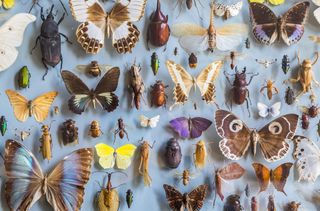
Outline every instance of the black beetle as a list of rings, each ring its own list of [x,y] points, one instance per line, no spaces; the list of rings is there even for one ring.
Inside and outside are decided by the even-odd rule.
[[[224,206],[223,211],[240,211],[244,210],[241,204],[240,203],[240,196],[235,194],[228,196],[226,202]]]
[[[36,48],[39,41],[40,41],[40,44],[42,56],[42,62],[46,69],[46,73],[43,76],[43,81],[48,72],[48,65],[54,67],[61,62],[60,67],[60,71],[62,68],[63,62],[63,58],[61,52],[61,35],[65,38],[68,43],[72,44],[69,40],[67,36],[59,32],[59,24],[63,21],[65,14],[65,12],[62,16],[58,22],[59,23],[55,22],[54,17],[52,13],[54,6],[53,4],[50,11],[50,12],[46,18],[45,18],[43,13],[43,9],[41,6],[41,18],[43,22],[41,26],[41,34],[37,37],[35,46],[34,47],[31,52]]]
[[[165,154],[165,159],[166,163],[169,168],[177,168],[179,165],[181,161],[182,153],[181,155],[181,150],[180,146],[178,142],[175,138],[172,138],[167,142]]]

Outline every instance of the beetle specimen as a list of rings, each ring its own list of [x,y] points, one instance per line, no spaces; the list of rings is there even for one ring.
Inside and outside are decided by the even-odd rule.
[[[266,60],[260,60],[256,59],[255,61],[259,64],[260,64],[266,69],[271,65],[277,62],[277,59],[268,60],[264,59]]]
[[[145,187],[146,186],[150,186],[152,181],[152,180],[149,174],[149,162],[150,148],[152,149],[154,145],[155,141],[151,146],[147,141],[142,141],[144,139],[141,139],[142,142],[141,146],[140,157],[139,172],[143,177]]]
[[[309,117],[313,118],[317,117],[317,116],[320,112],[320,107],[315,106],[317,105],[313,105],[309,107],[305,106],[302,106],[301,108],[302,112],[308,114]]]
[[[310,59],[306,59],[301,63],[300,57],[298,51],[297,59],[298,57],[298,63],[300,67],[297,78],[291,78],[287,80],[284,81],[284,83],[289,83],[287,82],[295,83],[299,82],[301,84],[302,88],[302,89],[298,95],[296,96],[296,100],[297,99],[302,95],[308,92],[311,92],[311,96],[315,96],[314,95],[312,88],[312,84],[313,82],[318,86],[320,86],[319,82],[315,80],[314,74],[312,68],[312,66],[316,64],[318,60],[319,56],[318,52],[316,52],[316,58],[313,63]]]
[[[295,101],[295,98],[293,89],[291,89],[288,85],[288,87],[285,94],[285,101],[288,105],[292,105]]]
[[[7,121],[5,117],[6,116],[1,116],[0,119],[0,131],[2,136],[4,136],[7,130]]]
[[[170,36],[170,28],[168,24],[168,14],[166,17],[161,11],[161,7],[160,0],[157,0],[157,7],[156,11],[153,12],[150,17],[150,22],[148,27],[147,40],[147,45],[149,50],[150,50],[148,42],[150,41],[152,45],[159,47],[166,45]]]
[[[42,125],[41,130],[42,130],[42,134],[40,140],[41,144],[40,149],[41,154],[42,152],[43,159],[51,160],[52,156],[52,137],[50,133],[50,131],[51,125],[50,127],[47,125]]]
[[[197,67],[197,63],[198,63],[196,55],[193,53],[191,53],[188,59],[188,63],[190,68],[196,68]]]
[[[177,168],[179,165],[181,161],[182,156],[181,149],[181,148],[177,139],[173,138],[171,138],[167,143],[164,156],[166,163],[169,168]]]
[[[93,120],[90,125],[89,133],[89,137],[90,136],[94,138],[96,138],[102,135],[103,133],[100,128],[100,125],[98,121],[94,120]]]
[[[301,123],[302,128],[305,130],[307,130],[309,127],[310,122],[309,121],[309,117],[307,113],[303,113],[301,119],[302,122]]]
[[[178,48],[176,46],[174,49],[174,55],[177,56],[178,54]]]
[[[232,101],[230,102],[234,102],[238,105],[242,105],[246,100],[247,108],[250,116],[249,106],[250,96],[249,91],[247,88],[248,84],[249,86],[253,78],[254,77],[258,75],[258,73],[254,74],[250,73],[246,73],[246,68],[244,68],[242,72],[238,71],[237,68],[238,67],[235,67],[235,71],[236,73],[231,75],[226,72],[224,72],[226,78],[229,83],[232,87],[231,91],[232,93]],[[232,84],[229,77],[229,76],[236,76]],[[248,82],[247,83],[246,77],[248,74],[252,74]]]
[[[276,94],[278,94],[279,91],[278,90],[274,85],[275,81],[269,80],[267,80],[266,83],[267,83],[265,87],[264,85],[260,90],[260,94],[261,93],[265,90],[263,89],[267,89],[267,95],[269,100],[271,100],[273,95]],[[275,93],[272,92],[274,91]]]
[[[223,211],[239,211],[244,210],[240,202],[240,196],[235,194],[231,195],[230,194],[227,198],[226,202],[224,206]]]
[[[56,116],[57,115],[61,112],[60,111],[58,106],[54,106],[53,108],[53,112]]]
[[[91,61],[89,65],[77,65],[77,69],[83,72],[85,72],[89,75],[93,77],[96,77],[101,76],[102,72],[106,72],[112,68],[112,66],[110,65],[102,65],[98,63],[98,62],[94,60],[95,61]]]
[[[19,132],[14,135],[20,139],[20,141],[24,142],[22,141],[25,141],[31,134],[31,129],[18,131],[17,127],[15,130],[17,133],[17,131]]]
[[[167,94],[166,96],[165,90],[168,86],[169,85],[165,85],[162,81],[158,80],[152,87],[151,85],[152,90],[151,91],[151,106],[155,105],[156,107],[165,106],[166,106]]]
[[[250,191],[249,184],[247,184],[245,188],[245,192],[244,190],[246,197],[248,197],[250,196]]]
[[[250,49],[251,45],[249,38],[248,37],[245,41],[245,47],[248,49]]]
[[[286,209],[286,211],[298,211],[299,206],[300,208],[301,203],[298,203],[294,201],[291,201],[291,202],[287,204]]]
[[[26,67],[28,66],[24,66],[19,70],[18,75],[18,82],[19,88],[26,88],[30,86],[30,81],[31,75],[28,68]]]
[[[54,17],[52,13],[54,6],[53,4],[50,11],[50,12],[46,18],[45,18],[43,13],[43,9],[41,6],[41,18],[43,22],[41,28],[41,34],[37,37],[35,46],[34,47],[31,52],[36,48],[39,41],[40,41],[40,45],[42,56],[42,62],[46,69],[46,73],[44,74],[42,79],[44,80],[48,72],[48,65],[54,67],[58,64],[60,63],[60,71],[62,68],[63,62],[63,58],[61,52],[61,35],[65,38],[68,43],[72,44],[69,40],[67,36],[59,32],[59,24],[63,21],[65,14],[65,12],[62,16],[58,22],[59,23],[55,22]]]
[[[114,142],[115,142],[117,134],[119,134],[120,139],[124,139],[123,138],[125,134],[127,139],[129,142],[128,132],[127,134],[126,127],[122,118],[119,118],[117,122],[117,129],[114,130]]]
[[[256,197],[252,197],[251,200],[251,211],[258,211],[258,203]]]
[[[276,211],[274,200],[274,197],[271,195],[269,195],[268,200],[267,210],[270,211]]]
[[[133,201],[133,193],[131,189],[128,189],[126,193],[126,201],[128,208],[131,208]]]
[[[285,54],[282,59],[282,69],[285,74],[287,74],[287,73],[290,69],[290,60],[288,56],[288,55]]]
[[[132,100],[131,104],[132,108],[134,105],[138,111],[140,107],[140,101],[142,97],[143,99],[144,87],[145,89],[144,84],[142,77],[140,73],[141,69],[141,67],[134,64],[133,64],[130,69],[129,71],[131,76],[130,83],[129,87],[131,88],[132,96]]]
[[[204,167],[206,163],[206,157],[207,155],[205,143],[203,140],[201,140],[197,142],[195,152],[193,153],[194,163],[196,168],[200,169],[204,168]]]
[[[74,120],[70,119],[67,119],[63,124],[61,128],[62,134],[62,139],[63,145],[76,144],[78,144],[78,127],[76,127],[76,122]]]
[[[156,52],[153,52],[152,56],[151,57],[151,67],[154,75],[156,75],[158,73],[159,67],[159,63],[160,63],[158,58],[158,54],[157,56]]]

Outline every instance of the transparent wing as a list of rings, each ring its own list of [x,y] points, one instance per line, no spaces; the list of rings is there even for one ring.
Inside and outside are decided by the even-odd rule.
[[[179,43],[184,50],[189,54],[193,53],[196,54],[205,51],[209,48],[208,39],[209,39],[207,34],[206,34],[202,36],[194,35],[190,35],[184,36],[179,39]]]
[[[171,32],[174,36],[179,37],[185,36],[188,35],[194,35],[203,36],[207,34],[207,29],[195,24],[189,23],[184,23],[182,24],[177,24],[172,26],[171,28]]]
[[[218,50],[225,51],[234,50],[236,47],[240,45],[247,36],[248,32],[248,29],[246,25],[242,24],[231,24],[217,29],[216,40],[216,46]]]

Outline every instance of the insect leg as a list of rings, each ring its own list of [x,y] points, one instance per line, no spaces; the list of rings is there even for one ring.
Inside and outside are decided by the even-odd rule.
[[[59,33],[60,35],[64,37],[69,44],[73,44],[72,43],[68,38],[67,36],[62,33]]]
[[[60,58],[60,62],[61,60],[60,65],[60,72],[61,72],[63,64],[63,58],[61,53]]]
[[[125,134],[128,141],[129,141],[129,139],[128,134],[126,130],[123,130],[123,131]]]
[[[200,14],[197,4],[197,0],[194,0],[195,6],[197,10],[198,15],[201,20],[203,20],[203,19],[200,15]],[[203,7],[203,6],[199,0],[200,5]]]
[[[36,40],[35,46],[33,47],[30,53],[31,55],[33,51],[33,50],[37,47],[40,37],[39,35]]]
[[[45,77],[48,73],[49,68],[48,67],[46,63],[46,61],[43,57],[42,59],[42,62],[46,69],[46,71],[42,78],[42,80],[45,80]]]

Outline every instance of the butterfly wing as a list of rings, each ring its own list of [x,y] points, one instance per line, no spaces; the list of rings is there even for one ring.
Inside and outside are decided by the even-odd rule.
[[[88,105],[91,101],[90,95],[90,91],[89,89],[83,81],[70,71],[65,70],[61,72],[61,74],[62,78],[68,91],[72,96],[69,100],[68,103],[69,109],[73,112],[77,114],[81,114],[87,107]]]
[[[272,117],[275,117],[280,115],[281,103],[282,102],[277,102],[273,104],[270,109],[270,113]]]
[[[247,25],[243,24],[229,24],[224,26],[216,29],[216,47],[221,51],[228,51],[233,50],[242,43],[245,38],[246,38],[248,33],[248,29]]]
[[[21,95],[17,92],[12,90],[6,90],[6,93],[13,108],[15,117],[20,121],[23,122],[28,118],[29,114],[29,110],[28,101],[25,97]]]
[[[269,107],[266,105],[262,103],[258,102],[257,105],[257,107],[259,111],[259,116],[264,118],[268,116],[269,114]]]
[[[262,164],[258,163],[253,163],[252,165],[255,171],[256,177],[258,181],[260,187],[260,191],[258,192],[262,192],[264,191],[268,188],[270,180],[270,171],[267,167]]]
[[[231,16],[237,16],[240,12],[242,8],[243,4],[242,0],[238,2],[229,6],[227,7],[229,8],[227,8],[230,13]]]
[[[286,196],[285,190],[284,192],[284,187],[286,183],[286,181],[289,175],[290,171],[291,168],[293,164],[291,163],[285,163],[279,166],[271,172],[271,181],[277,191],[283,192]]]
[[[50,109],[51,106],[55,98],[58,94],[58,92],[52,91],[53,92],[49,92],[35,98],[31,103],[31,112],[34,116],[37,122],[43,122],[47,117],[49,113]]]
[[[165,184],[164,183],[163,187],[165,191],[167,200],[170,208],[174,211],[181,211],[184,206],[183,201],[183,195],[176,189],[172,186]]]
[[[132,144],[126,144],[116,149],[116,160],[117,168],[124,170],[128,168],[131,164],[132,160],[132,158],[134,155],[136,148],[136,146]]]
[[[169,122],[170,126],[178,133],[180,137],[185,138],[189,138],[190,134],[189,127],[189,120],[187,118],[183,117],[179,117],[179,118],[174,119]]]
[[[320,23],[320,8],[316,8],[318,9],[314,10],[313,14],[318,23]],[[314,40],[310,38],[313,38],[313,36],[309,36],[310,39],[312,40]]]
[[[268,0],[269,3],[276,6],[284,3],[286,1],[284,0]]]
[[[149,118],[145,117],[147,116],[141,115],[140,116],[140,125],[143,127],[148,127],[149,123]]]
[[[218,176],[225,180],[232,180],[240,178],[245,172],[245,169],[238,164],[239,163],[233,162],[229,164],[221,169],[218,170]]]
[[[292,7],[284,14],[282,18],[281,33],[283,39],[286,44],[289,45],[297,43],[302,37],[304,33],[304,25],[306,22],[309,14],[310,6],[310,2],[306,1],[305,2],[301,2],[296,4]]]
[[[264,44],[269,45],[275,42],[275,41],[278,37],[277,27],[278,27],[277,21],[278,19],[276,15],[272,12],[272,10],[263,4],[259,3],[250,3],[250,14],[252,25],[252,29],[254,37],[260,42]]]
[[[4,164],[6,177],[7,177],[5,185],[5,196],[8,205],[11,210],[27,210],[44,194],[42,188],[42,181],[44,178],[40,165],[32,153],[28,149],[18,142],[12,140],[8,140],[5,145],[5,149]]]
[[[105,169],[113,168],[115,163],[114,152],[115,152],[114,148],[108,145],[102,143],[98,143],[100,144],[95,145],[96,152],[98,157],[99,157],[99,163],[102,168]]]
[[[203,131],[205,131],[211,126],[212,122],[209,120],[205,118],[200,117],[196,117],[191,119],[191,125],[189,125],[190,131],[190,137],[193,139],[197,138],[201,136]],[[188,121],[189,123],[189,120]]]
[[[227,5],[225,5],[221,3],[215,3],[214,6],[214,13],[218,16],[224,16],[227,11]]]
[[[20,13],[13,16],[0,27],[0,71],[3,71],[8,68],[14,63],[17,58],[18,54],[16,47],[18,47],[22,44],[24,32],[26,28],[28,25],[36,20],[36,17],[30,14],[26,13]]]
[[[265,126],[258,132],[260,139],[258,142],[260,145],[261,150],[264,157],[268,162],[272,162],[280,160],[285,157],[288,152],[290,144],[286,143],[286,139],[292,139],[295,133],[297,127],[298,119],[298,115],[294,114],[289,114],[280,117],[271,122]]]
[[[67,156],[61,161],[57,165],[50,173],[47,178],[47,192],[46,197],[48,202],[50,203],[54,210],[72,210],[79,211],[84,200],[84,196],[85,186],[89,180],[91,172],[91,167],[93,159],[93,148],[84,148],[78,150]]]
[[[204,203],[204,199],[205,200],[208,188],[208,185],[200,185],[189,193],[187,197],[187,210],[190,211],[199,211],[202,207]]]
[[[217,62],[213,62],[206,66],[206,68],[201,71],[196,80],[196,82],[199,88],[201,93],[202,99],[206,101],[206,103],[213,103],[215,100],[215,89],[214,82],[218,75],[223,64],[223,62],[221,61],[215,61]]]
[[[312,0],[312,1],[315,5],[320,7],[320,0]]]
[[[157,125],[160,119],[160,115],[156,115],[158,116],[153,117],[150,119],[149,120],[149,125],[151,128],[155,128]]]
[[[2,5],[5,9],[9,9],[13,8],[13,7],[15,4],[15,0],[3,0],[3,5]],[[0,2],[0,7],[1,5],[1,0]]]
[[[309,139],[303,136],[295,136],[294,138],[295,148],[293,154],[293,156],[296,160],[297,169],[299,176],[298,182],[299,181],[304,180],[311,181],[315,182],[317,178],[320,174],[320,151],[317,145]]]
[[[217,110],[215,114],[215,123],[217,132],[222,139],[219,143],[220,150],[222,151],[223,155],[232,160],[237,160],[241,158],[247,151],[250,145],[250,131],[248,127],[237,117],[228,111],[222,110]]]

